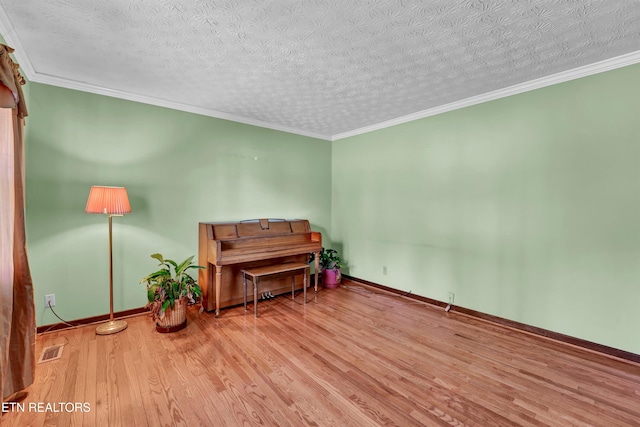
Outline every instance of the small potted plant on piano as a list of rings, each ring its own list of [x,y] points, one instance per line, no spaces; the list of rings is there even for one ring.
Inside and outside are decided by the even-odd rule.
[[[328,288],[334,288],[338,287],[341,281],[341,268],[344,267],[344,260],[339,255],[337,251],[333,249],[328,249],[322,248],[320,254],[319,265],[320,271],[322,274],[323,285]],[[313,256],[311,260],[313,262]]]
[[[141,279],[141,283],[145,283],[147,288],[148,303],[146,307],[150,310],[152,318],[156,321],[156,331],[161,332],[172,332],[185,328],[187,323],[186,314],[186,308],[189,303],[194,304],[201,296],[201,289],[196,280],[186,272],[191,269],[205,268],[201,266],[194,265],[192,261],[194,256],[189,257],[179,264],[171,259],[164,259],[163,255],[157,253],[150,256],[159,261],[160,269]]]

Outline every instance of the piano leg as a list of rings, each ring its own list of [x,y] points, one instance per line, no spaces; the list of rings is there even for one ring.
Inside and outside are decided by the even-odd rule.
[[[244,307],[245,313],[247,310],[247,283],[246,274],[243,270],[242,273],[243,278],[244,294]]]
[[[216,296],[215,307],[215,317],[218,317],[220,312],[221,285],[222,275],[222,267],[220,266],[216,266],[215,268],[216,272],[215,287]]]

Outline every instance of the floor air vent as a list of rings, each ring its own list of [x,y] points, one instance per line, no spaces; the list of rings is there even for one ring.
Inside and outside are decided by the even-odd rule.
[[[42,363],[58,359],[61,357],[64,345],[55,345],[48,347],[44,348],[38,361],[38,363]]]

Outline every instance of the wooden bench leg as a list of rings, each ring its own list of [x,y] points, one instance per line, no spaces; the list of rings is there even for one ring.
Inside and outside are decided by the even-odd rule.
[[[258,277],[253,276],[254,286],[254,317],[257,318],[258,316],[258,284],[259,280]]]
[[[303,272],[303,277],[304,275],[303,282],[303,286],[304,304],[308,303],[307,302],[307,295],[308,277],[310,269],[308,268],[306,268]]]

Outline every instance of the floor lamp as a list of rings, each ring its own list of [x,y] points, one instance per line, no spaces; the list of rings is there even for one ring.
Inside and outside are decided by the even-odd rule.
[[[109,236],[109,269],[110,289],[110,321],[99,325],[96,329],[96,334],[101,335],[105,335],[117,333],[127,328],[127,322],[123,320],[114,320],[113,297],[113,273],[112,250],[112,216],[122,216],[131,211],[126,189],[122,187],[92,186],[90,190],[85,212],[95,214],[105,214],[108,216]]]

